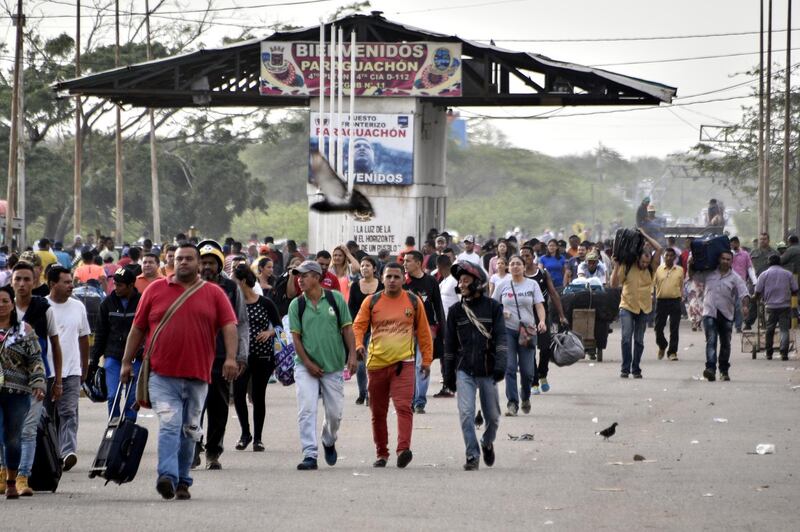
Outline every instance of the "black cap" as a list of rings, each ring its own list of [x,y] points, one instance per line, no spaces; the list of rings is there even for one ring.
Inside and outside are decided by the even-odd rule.
[[[114,274],[114,279],[115,283],[120,283],[128,285],[134,284],[136,280],[136,276],[132,270],[126,267],[123,267],[116,270]]]

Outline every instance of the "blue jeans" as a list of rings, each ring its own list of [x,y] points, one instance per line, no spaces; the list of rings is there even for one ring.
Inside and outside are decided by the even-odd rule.
[[[21,445],[23,425],[30,406],[31,398],[30,394],[23,394],[0,392],[0,443],[3,449],[3,462],[9,471],[18,471],[21,457]]]
[[[358,397],[362,398],[366,398],[368,394],[368,378],[366,366],[366,360],[359,361],[356,376],[358,388]],[[367,332],[364,337],[364,345],[368,349],[371,333]],[[368,354],[364,355],[368,357]]]
[[[518,344],[519,335],[519,331],[506,328],[507,348],[508,355],[505,379],[505,389],[508,402],[513,403],[518,406],[520,401],[520,392],[517,387],[517,370],[519,367],[521,386],[521,398],[524,402],[530,399],[531,391],[531,386],[536,377],[535,347],[523,347]]]
[[[158,447],[158,462],[157,471],[159,477],[165,476],[171,480],[174,486],[179,483],[191,486],[190,466],[194,457],[195,444],[202,437],[202,429],[200,425],[200,417],[208,390],[208,385],[205,381],[160,376],[152,371],[150,378],[149,389],[153,409],[159,420]]]
[[[119,416],[119,407],[112,413],[113,404],[117,390],[119,386],[119,378],[121,366],[121,361],[113,358],[106,358],[104,364],[108,394],[108,408],[109,414],[112,418]],[[136,384],[142,362],[134,359],[133,366],[133,377],[129,382],[129,387],[130,391],[125,408],[125,417],[133,421],[137,419],[137,413],[132,408],[135,401],[135,394]]]
[[[21,452],[21,457],[18,470],[18,474],[26,477],[30,476],[35,455],[37,430],[44,406],[44,401],[39,401],[31,400],[29,404],[29,408],[26,415],[22,431]]]
[[[460,370],[457,373],[457,395],[458,407],[461,429],[465,444],[467,459],[480,457],[480,450],[475,427],[475,404],[476,392],[480,392],[480,403],[486,426],[481,443],[486,446],[493,444],[499,426],[500,410],[498,393],[496,384],[491,377],[473,377]]]
[[[730,365],[731,339],[733,322],[718,313],[717,317],[703,316],[703,326],[706,338],[706,368],[712,371],[716,371],[718,365],[720,373],[728,373]],[[717,342],[719,339],[719,353],[717,353]]]
[[[644,337],[646,326],[647,314],[641,312],[636,314],[621,308],[619,313],[621,326],[621,345],[622,359],[621,372],[627,374],[632,373],[636,375],[641,373],[640,363],[644,349]]]
[[[426,394],[429,386],[430,378],[423,373],[420,369],[422,365],[422,355],[418,345],[416,347],[416,362],[415,367],[416,371],[415,390],[413,402],[413,407],[420,407],[424,408],[426,406],[427,402]]]

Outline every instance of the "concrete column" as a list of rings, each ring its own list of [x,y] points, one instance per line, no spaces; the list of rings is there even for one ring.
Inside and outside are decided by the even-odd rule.
[[[357,188],[369,198],[376,212],[375,216],[369,221],[356,221],[352,216],[343,214],[322,214],[309,210],[309,234],[308,241],[310,250],[330,249],[353,238],[364,251],[372,255],[385,248],[393,255],[403,248],[404,239],[408,236],[414,236],[419,246],[430,228],[444,229],[446,221],[446,164],[447,126],[446,109],[411,98],[363,98],[356,101],[356,113],[393,113],[414,115],[413,137],[414,141],[414,181],[412,185],[365,185],[355,184]],[[315,186],[307,185],[309,205],[319,200]],[[311,109],[318,108],[318,102],[312,102]]]

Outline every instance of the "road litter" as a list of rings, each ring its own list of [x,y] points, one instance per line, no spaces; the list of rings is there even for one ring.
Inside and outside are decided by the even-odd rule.
[[[624,488],[618,487],[596,487],[592,489],[595,491],[606,492],[625,492]]]
[[[716,417],[718,418],[713,418],[713,421],[717,423],[728,423],[728,419],[726,418]]]
[[[567,453],[570,454],[577,454],[577,451],[573,450],[567,450]]]
[[[633,458],[634,461],[640,462],[645,461],[645,459],[642,455],[636,454],[635,454]]]
[[[598,417],[593,417],[592,419],[592,423],[598,423]]]
[[[368,477],[371,475],[366,473],[362,473],[355,471],[357,472],[353,472],[353,476],[359,476]]]
[[[760,455],[774,454],[776,449],[774,444],[768,443],[762,443],[757,445],[756,449],[756,453]]]
[[[769,488],[769,485],[762,485],[754,488],[757,491],[763,491]]]
[[[786,367],[785,370],[788,371],[795,371],[795,367]]]
[[[518,436],[509,433],[508,436],[511,441],[534,441],[534,435],[529,433],[525,433]]]
[[[547,511],[559,511],[565,509],[562,507],[544,507],[544,510]]]
[[[796,385],[791,387],[792,390],[796,390],[800,389],[800,385]]]
[[[689,443],[694,445],[696,444],[699,444],[699,441],[697,440],[693,440]]]
[[[593,367],[596,365],[593,363],[589,363],[588,365],[589,367]]]
[[[549,520],[544,522],[544,525],[552,525],[555,523],[551,520]]]
[[[661,422],[664,423],[674,423],[674,419],[662,419]]]
[[[714,494],[712,493],[707,493],[703,494],[703,497],[714,497]]]

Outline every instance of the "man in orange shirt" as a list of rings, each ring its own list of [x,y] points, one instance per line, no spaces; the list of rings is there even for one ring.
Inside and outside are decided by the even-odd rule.
[[[98,281],[104,292],[106,292],[107,284],[107,279],[104,268],[95,264],[94,263],[94,254],[90,251],[85,251],[81,253],[82,264],[75,269],[74,276],[74,281],[77,283],[84,284],[93,279]]]
[[[159,271],[159,260],[157,255],[153,253],[148,253],[144,255],[142,262],[142,274],[136,277],[135,288],[139,293],[143,293],[146,288],[154,281],[162,277]]]
[[[377,454],[373,467],[385,467],[389,458],[388,443],[387,416],[390,396],[396,409],[398,426],[397,465],[400,469],[406,467],[413,457],[410,447],[413,418],[412,402],[414,394],[415,378],[416,344],[418,344],[422,355],[421,373],[428,377],[433,356],[433,343],[424,305],[418,296],[403,289],[404,271],[399,263],[388,263],[384,269],[383,279],[385,290],[367,297],[362,304],[353,326],[356,339],[356,352],[359,357],[366,357],[373,436]],[[369,328],[371,334],[368,351],[363,344],[364,335]]]
[[[164,257],[164,265],[160,268],[160,272],[163,277],[168,277],[174,273],[174,260],[177,246],[173,244],[165,246]]]

